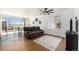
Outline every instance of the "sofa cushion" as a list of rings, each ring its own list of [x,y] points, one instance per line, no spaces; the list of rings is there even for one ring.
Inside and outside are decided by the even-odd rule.
[[[33,29],[33,27],[24,27],[24,31],[32,31]]]
[[[40,27],[33,27],[33,30],[40,30]]]
[[[41,33],[43,31],[32,31],[27,34],[29,35],[33,35]]]

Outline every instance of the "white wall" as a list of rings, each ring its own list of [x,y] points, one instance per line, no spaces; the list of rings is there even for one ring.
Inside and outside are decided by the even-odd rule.
[[[61,20],[61,29],[48,29],[46,26],[46,30],[45,30],[47,34],[57,35],[58,36],[65,37],[65,33],[67,29],[68,31],[70,28],[70,18],[74,18],[74,9],[65,9],[60,12],[55,14],[55,16],[56,16],[60,15],[61,17],[60,16]]]
[[[55,19],[54,18],[53,16],[45,15],[39,15],[41,16],[32,17],[31,20],[31,26],[41,26],[39,27],[45,31],[46,29],[47,27],[48,29],[48,21],[51,20]],[[41,22],[41,24],[38,23],[40,22],[35,22],[35,24],[33,24],[33,21],[35,21],[35,18],[38,18],[38,21],[40,20]],[[51,18],[52,19],[50,19],[50,18]]]

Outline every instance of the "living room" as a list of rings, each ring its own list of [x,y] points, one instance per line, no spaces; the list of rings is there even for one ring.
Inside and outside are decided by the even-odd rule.
[[[75,18],[77,17],[78,21],[79,13],[78,14],[79,10],[78,12],[79,9],[77,8],[0,8],[0,18],[0,22],[3,22],[1,21],[2,19],[6,19],[8,18],[8,21],[5,22],[9,22],[11,23],[9,24],[11,24],[10,29],[12,25],[15,28],[16,26],[17,30],[16,29],[11,29],[13,30],[9,31],[9,27],[7,26],[8,28],[3,30],[5,30],[4,32],[2,29],[2,25],[0,25],[1,26],[0,31],[1,29],[0,33],[1,37],[1,48],[0,50],[5,51],[9,50],[10,51],[15,51],[13,50],[18,51],[18,50],[23,51],[65,51],[66,47],[66,31],[69,30],[70,30],[70,19],[74,20],[73,21],[73,31],[77,31],[74,29],[76,28],[75,25],[75,20],[76,22]],[[17,24],[13,24],[16,22],[17,22]],[[17,19],[22,20],[20,21],[19,21]],[[14,21],[14,23],[13,20],[16,20],[18,21]],[[36,33],[35,35],[32,33]],[[11,22],[10,22],[11,20],[12,20],[12,22]],[[9,21],[9,19],[10,19],[10,21]],[[28,34],[29,32],[29,36]],[[19,38],[18,36],[19,34]],[[8,39],[5,39],[6,38]],[[47,40],[44,40],[45,39]]]

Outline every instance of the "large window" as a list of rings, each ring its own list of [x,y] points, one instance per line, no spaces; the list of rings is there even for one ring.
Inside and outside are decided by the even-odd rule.
[[[54,19],[49,18],[51,19],[48,20],[48,28],[51,29],[55,29],[55,24]]]
[[[49,22],[48,24],[48,28],[53,29],[55,29],[55,23],[53,22]]]
[[[61,29],[61,16],[57,16],[53,18],[51,17],[52,18],[48,18],[48,28],[51,29]]]
[[[57,29],[61,29],[61,16],[56,16],[55,19],[55,28]]]
[[[2,18],[6,21],[2,21],[2,30],[5,31],[3,30],[10,32],[14,32],[22,29],[23,28],[23,24],[24,24],[22,19],[20,18],[8,17],[4,17]]]

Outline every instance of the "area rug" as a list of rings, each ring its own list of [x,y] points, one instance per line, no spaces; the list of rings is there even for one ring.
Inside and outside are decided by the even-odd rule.
[[[59,44],[62,39],[63,38],[60,38],[52,36],[47,35],[42,37],[41,37],[33,41],[36,43],[42,46],[47,48],[47,49],[51,51],[55,51]]]

